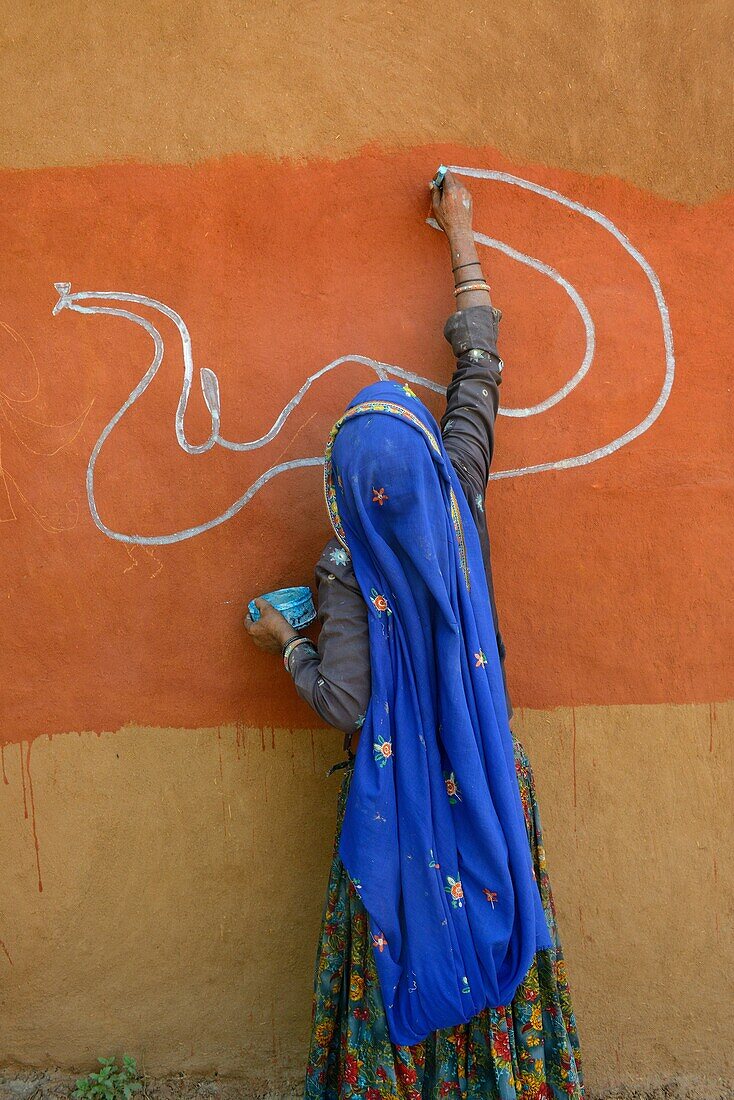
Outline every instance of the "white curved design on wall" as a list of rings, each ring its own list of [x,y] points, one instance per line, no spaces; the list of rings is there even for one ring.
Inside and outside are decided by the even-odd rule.
[[[126,319],[146,330],[154,345],[154,356],[142,378],[102,431],[90,455],[86,476],[86,489],[91,516],[101,532],[115,541],[144,546],[166,545],[192,538],[228,521],[239,512],[266,483],[279,474],[295,468],[323,465],[322,456],[295,459],[269,467],[221,514],[204,523],[167,534],[147,536],[113,530],[102,519],[97,509],[94,484],[96,463],[103,446],[126,413],[144,394],[162,365],[165,350],[163,336],[152,322],[126,306],[142,306],[162,314],[176,326],[181,340],[184,370],[181,392],[175,415],[175,433],[180,447],[191,456],[204,453],[216,446],[233,451],[248,451],[262,447],[274,439],[314,383],[347,362],[355,362],[371,368],[379,378],[397,377],[440,394],[445,388],[431,379],[364,355],[350,354],[337,358],[310,375],[280,413],[267,433],[256,439],[240,442],[228,440],[221,433],[221,401],[218,377],[209,367],[199,370],[200,388],[211,418],[211,431],[205,443],[192,445],[186,437],[185,417],[194,377],[192,342],[183,318],[170,307],[147,296],[128,293],[84,291],[72,293],[70,283],[56,283],[59,298],[53,310],[54,315],[65,309],[84,314],[102,314]],[[660,316],[665,356],[665,371],[661,390],[651,409],[639,423],[611,441],[585,453],[545,463],[492,472],[490,478],[494,480],[586,465],[612,454],[644,433],[660,415],[672,388],[675,366],[672,333],[666,304],[657,275],[644,257],[606,216],[555,191],[516,176],[492,170],[454,166],[450,170],[457,175],[496,181],[531,191],[588,218],[609,232],[642,270],[650,284]],[[594,361],[595,331],[591,316],[579,292],[554,268],[478,231],[474,236],[480,245],[494,249],[550,278],[567,294],[584,324],[586,344],[582,362],[572,377],[556,392],[535,405],[522,408],[503,407],[498,411],[505,416],[526,417],[540,414],[562,401],[584,378]]]

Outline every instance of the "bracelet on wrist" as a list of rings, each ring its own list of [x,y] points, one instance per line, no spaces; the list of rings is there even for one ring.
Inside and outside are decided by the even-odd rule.
[[[299,635],[288,642],[284,648],[283,655],[283,661],[285,669],[290,672],[289,664],[292,654],[299,645],[304,644],[312,644],[308,638]]]
[[[455,284],[455,288],[470,286],[480,282],[486,282],[485,277],[481,271],[478,275],[467,279],[461,280]]]
[[[461,284],[455,287],[454,291],[454,295],[457,299],[462,294],[477,291],[490,292],[490,285],[484,281],[477,281],[477,282],[466,284]]]
[[[281,654],[283,655],[286,649],[290,644],[302,636],[296,632],[285,641],[281,647]]]
[[[459,264],[452,268],[452,272],[455,273],[459,270],[463,268],[475,266],[482,266],[479,260],[475,261],[470,261],[465,263]]]

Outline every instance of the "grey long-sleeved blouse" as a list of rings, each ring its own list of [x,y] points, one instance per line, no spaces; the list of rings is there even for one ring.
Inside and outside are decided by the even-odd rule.
[[[288,667],[298,693],[326,723],[345,731],[345,750],[350,744],[352,735],[363,723],[371,691],[368,612],[347,553],[335,537],[328,541],[316,567],[317,607],[321,628],[317,646],[301,644],[292,651]],[[484,512],[486,491],[494,446],[494,432],[503,364],[496,349],[500,312],[490,307],[477,306],[451,314],[443,331],[458,361],[447,391],[446,411],[441,419],[442,438],[465,493],[478,530],[490,596],[494,624],[504,680],[505,649],[499,628],[492,578],[489,536]],[[505,681],[508,716],[513,713]]]

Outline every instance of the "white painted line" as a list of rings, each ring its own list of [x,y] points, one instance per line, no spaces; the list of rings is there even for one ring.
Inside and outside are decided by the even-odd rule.
[[[146,330],[154,345],[154,357],[142,378],[102,431],[90,455],[86,476],[86,488],[91,515],[99,530],[113,540],[147,546],[171,544],[189,539],[221,525],[237,514],[268,481],[284,471],[323,464],[323,456],[295,459],[270,467],[223,513],[204,523],[167,534],[150,536],[116,531],[103,522],[97,508],[94,489],[95,466],[102,447],[127,411],[145,392],[161,366],[164,355],[164,339],[152,321],[131,310],[109,305],[81,304],[106,301],[144,306],[160,313],[175,324],[181,340],[184,372],[174,423],[177,442],[186,453],[197,456],[217,445],[232,451],[247,451],[262,447],[277,436],[291,414],[315,382],[343,364],[353,361],[371,368],[379,378],[396,377],[438,393],[445,393],[445,387],[430,379],[360,354],[342,355],[310,375],[276,418],[271,428],[259,438],[240,442],[226,440],[221,434],[221,402],[219,382],[215,372],[208,368],[200,370],[199,378],[203,397],[211,418],[211,431],[205,443],[195,445],[188,442],[184,421],[194,375],[191,337],[181,316],[165,304],[144,295],[108,291],[71,293],[71,283],[56,283],[59,298],[52,313],[67,309],[84,314],[102,314],[126,319]],[[587,217],[610,233],[641,268],[651,285],[660,316],[665,353],[665,373],[662,388],[652,408],[638,424],[611,441],[586,453],[550,462],[492,472],[489,479],[493,480],[586,465],[610,455],[641,435],[656,421],[667,401],[673,384],[675,365],[672,334],[666,303],[657,276],[645,258],[606,216],[555,191],[516,176],[487,169],[452,166],[455,175],[496,181],[529,190]],[[585,328],[586,346],[582,362],[573,376],[557,392],[532,407],[499,409],[502,415],[518,417],[536,416],[562,401],[585,377],[594,361],[595,329],[590,313],[578,291],[554,268],[482,233],[474,233],[478,244],[498,251],[552,279],[568,295],[580,315]],[[428,223],[439,228],[431,218]]]

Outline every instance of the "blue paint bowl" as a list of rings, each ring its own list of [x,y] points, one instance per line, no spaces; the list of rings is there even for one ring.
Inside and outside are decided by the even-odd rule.
[[[260,598],[265,600],[283,615],[294,629],[300,629],[312,623],[316,617],[316,612],[310,588],[306,586],[286,588],[263,594]],[[251,619],[256,622],[262,615],[253,600],[248,605],[248,609]]]

